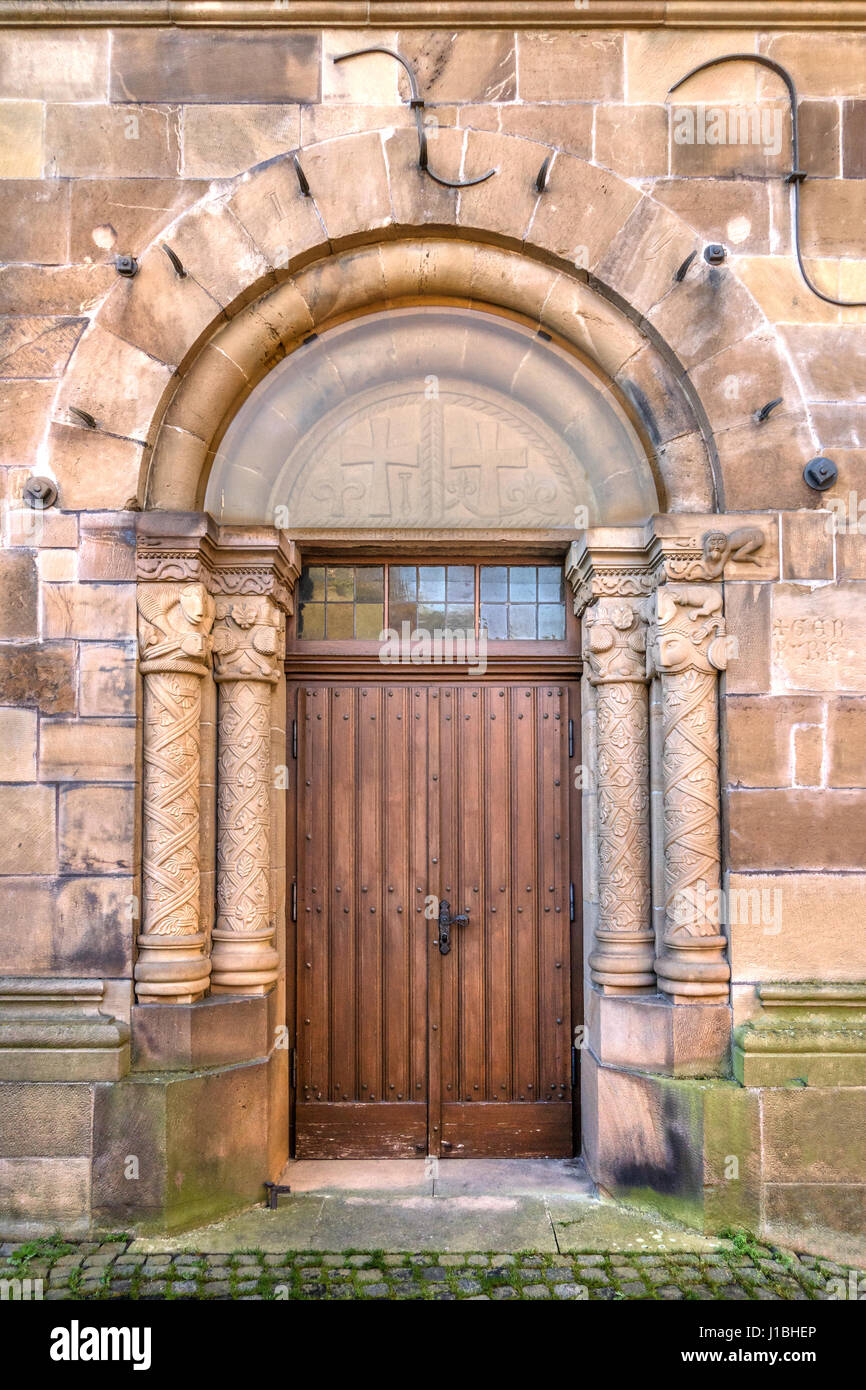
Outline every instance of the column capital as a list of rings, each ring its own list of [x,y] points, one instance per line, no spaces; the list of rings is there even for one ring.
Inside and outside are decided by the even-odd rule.
[[[213,554],[219,529],[211,517],[204,513],[190,513],[151,511],[136,514],[136,578],[140,584],[164,582],[190,583],[199,582],[209,587]]]
[[[770,534],[772,523],[758,514],[658,514],[639,526],[610,526],[590,528],[572,544],[565,565],[565,576],[573,591],[576,616],[603,597],[635,599],[647,596],[669,583],[708,584],[727,578],[775,578],[778,570],[777,544]]]
[[[300,558],[297,546],[285,533],[268,526],[221,526],[205,513],[176,513],[153,511],[138,514],[136,525],[136,573],[139,584],[162,582],[201,582],[212,594],[241,597],[268,595],[284,613],[293,611],[295,585],[300,573]]]
[[[213,634],[214,676],[217,683],[239,680],[274,684],[278,681],[284,645],[282,612],[270,595],[257,594],[243,597],[217,597],[216,602],[216,616]]]
[[[591,604],[604,597],[635,599],[647,597],[652,591],[654,582],[647,552],[646,527],[597,527],[586,531],[581,539],[572,543],[565,563],[565,577],[573,592],[575,615],[580,617]]]
[[[646,528],[646,553],[656,588],[671,581],[692,584],[709,583],[732,577],[776,577],[778,558],[774,560],[771,547],[765,547],[768,537],[765,529],[767,518],[759,514],[662,514],[652,518]]]
[[[214,595],[250,598],[266,596],[283,612],[291,614],[294,610],[294,590],[300,571],[300,556],[297,546],[281,531],[265,526],[221,526],[218,532],[211,562],[211,588]]]
[[[589,681],[593,685],[620,683],[647,683],[648,679],[646,654],[647,646],[647,621],[644,609],[644,601],[619,598],[599,599],[586,613],[584,653],[587,664]]]
[[[652,603],[653,611],[648,643],[648,668],[652,674],[675,674],[691,670],[705,673],[718,672],[726,669],[728,652],[721,590],[716,586],[667,583],[657,590]]]
[[[211,629],[214,621],[214,602],[203,583],[197,581],[188,583],[149,583],[138,586],[137,597],[140,668],[143,675],[160,672],[173,672],[204,676],[208,668]]]

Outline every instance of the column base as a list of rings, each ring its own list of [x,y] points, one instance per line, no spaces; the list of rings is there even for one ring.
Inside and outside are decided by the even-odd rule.
[[[206,999],[192,1006],[178,1006],[175,1001],[163,1001],[133,1006],[131,1020],[132,1048],[132,1070],[142,1072],[192,1071],[250,1061],[267,1056],[276,1035],[277,1018],[275,992],[266,998],[223,997]]]
[[[589,958],[592,983],[608,994],[655,993],[657,988],[654,968],[655,940],[652,931],[626,931],[610,932],[600,928],[595,931],[595,948]]]
[[[714,1001],[727,1003],[729,998],[730,966],[725,959],[726,939],[723,935],[689,937],[679,935],[664,940],[661,953],[656,959],[655,964],[659,990],[678,1004],[700,1003]]]
[[[730,1067],[731,1015],[730,1006],[704,1000],[692,1000],[689,1008],[678,1007],[670,997],[658,994],[617,996],[594,988],[588,993],[586,1019],[589,1048],[604,1066],[641,1070],[677,1077],[728,1076]]]
[[[139,955],[134,972],[136,995],[140,1003],[156,1000],[165,1003],[192,1003],[204,997],[210,980],[211,964],[206,954],[207,938],[203,932],[181,936],[142,935],[138,939]]]
[[[242,934],[216,927],[213,931],[211,994],[224,993],[254,995],[261,995],[270,991],[276,982],[279,971],[279,956],[274,946],[274,928],[259,932]]]

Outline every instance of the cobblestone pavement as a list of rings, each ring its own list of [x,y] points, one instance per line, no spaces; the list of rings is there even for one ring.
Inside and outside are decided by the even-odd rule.
[[[129,1239],[70,1244],[55,1238],[22,1244],[0,1244],[0,1279],[41,1279],[44,1300],[118,1299],[317,1300],[504,1300],[806,1300],[850,1297],[850,1287],[866,1289],[866,1276],[826,1260],[793,1254],[745,1241],[711,1255],[577,1254],[391,1254],[383,1252],[322,1254],[129,1254]]]

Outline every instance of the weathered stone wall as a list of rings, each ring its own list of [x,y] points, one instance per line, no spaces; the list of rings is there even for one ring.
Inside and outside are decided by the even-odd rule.
[[[104,1013],[130,1019],[133,944],[139,919],[140,693],[135,670],[134,512],[166,402],[178,402],[177,459],[206,458],[192,403],[176,387],[203,343],[250,299],[314,256],[419,229],[520,250],[621,297],[639,332],[663,347],[704,421],[702,447],[715,462],[719,511],[764,513],[768,542],[755,567],[724,578],[727,630],[740,644],[722,682],[723,862],[728,890],[756,889],[767,910],[730,926],[734,1016],[739,1024],[759,1014],[758,987],[781,981],[866,980],[862,918],[866,872],[866,663],[863,658],[866,538],[857,525],[866,488],[866,310],[828,306],[804,287],[792,251],[787,185],[789,123],[778,78],[751,64],[701,74],[668,100],[667,89],[695,64],[731,50],[767,55],[791,69],[801,97],[802,243],[810,274],[830,296],[866,298],[866,33],[856,30],[346,30],[128,27],[5,29],[0,46],[0,451],[3,509],[0,599],[0,975],[102,981]],[[37,1145],[56,1212],[86,1210],[93,1122],[86,1081],[78,1083],[60,1137]],[[398,49],[416,68],[434,164],[454,178],[498,165],[494,179],[457,195],[419,176],[407,87],[397,65],[381,55],[335,67],[332,56],[373,42]],[[683,108],[751,113],[768,138],[752,143],[679,143]],[[688,475],[697,457],[693,421],[674,407],[651,418],[662,451]],[[804,486],[802,465],[824,452],[840,467],[834,497],[855,498],[842,527],[828,525],[827,497]],[[206,359],[213,395],[241,391],[255,369],[229,346]],[[60,505],[38,516],[19,503],[25,479],[48,472],[57,480]],[[288,233],[282,204],[295,176],[277,158],[297,147],[314,196],[291,205]],[[0,1195],[20,1190],[26,1157],[17,1138],[0,1159]],[[672,271],[706,241],[726,245],[725,267],[712,273],[699,256],[677,284]],[[633,359],[635,385],[647,359],[606,336],[614,375]],[[149,253],[137,279],[120,283],[113,257]],[[231,179],[275,158],[272,190]],[[330,311],[339,312],[341,291],[325,280],[312,291]],[[860,1169],[829,1165],[845,1202]],[[181,283],[158,244],[167,239],[191,271]],[[553,153],[547,193],[533,189],[540,161]],[[780,395],[784,399],[760,425],[752,413]],[[495,278],[480,256],[472,273],[483,286]],[[213,759],[213,689],[204,736]],[[209,927],[213,895],[208,883],[202,899]],[[95,431],[70,406],[94,416]]]

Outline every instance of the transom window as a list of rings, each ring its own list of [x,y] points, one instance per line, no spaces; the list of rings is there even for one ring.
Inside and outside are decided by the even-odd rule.
[[[562,641],[566,635],[566,616],[562,570],[560,565],[412,565],[386,565],[336,566],[314,565],[303,568],[299,586],[298,637],[310,640],[377,640],[385,628],[401,632],[403,623],[412,630],[434,631],[447,629],[486,635],[491,640]]]

